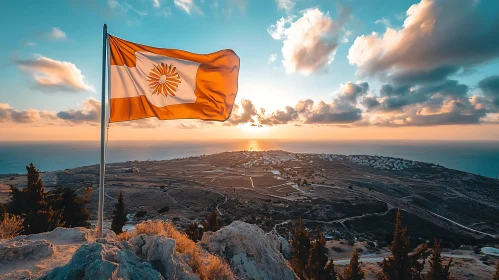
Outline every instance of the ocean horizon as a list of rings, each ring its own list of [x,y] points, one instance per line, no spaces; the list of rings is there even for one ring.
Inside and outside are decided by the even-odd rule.
[[[485,176],[495,178],[499,175],[499,142],[489,141],[443,141],[375,140],[293,141],[279,140],[231,140],[209,141],[110,141],[107,145],[107,162],[111,163],[135,160],[164,160],[224,152],[245,150],[252,151],[279,150],[300,153],[320,153],[354,155],[375,155],[400,158],[437,164],[450,168]],[[45,141],[41,142],[0,142],[0,174],[25,173],[25,166],[32,162],[43,172],[61,170],[91,165],[99,163],[100,146],[98,141]]]

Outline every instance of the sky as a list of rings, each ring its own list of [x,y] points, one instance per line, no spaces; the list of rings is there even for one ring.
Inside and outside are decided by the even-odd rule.
[[[110,34],[130,41],[152,46],[185,50],[197,53],[209,53],[224,49],[233,49],[240,58],[239,89],[235,107],[229,120],[223,123],[188,120],[161,121],[149,119],[109,125],[109,140],[150,140],[253,139],[267,138],[298,140],[391,139],[483,140],[499,141],[499,13],[499,2],[490,0],[375,0],[323,0],[59,0],[47,1],[8,0],[0,2],[0,51],[0,141],[75,140],[99,140],[101,86],[102,26],[106,22]]]

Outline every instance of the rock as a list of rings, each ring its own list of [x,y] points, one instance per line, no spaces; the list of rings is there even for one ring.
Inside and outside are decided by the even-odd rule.
[[[65,245],[79,243],[84,243],[88,242],[92,240],[92,234],[91,230],[82,227],[70,228],[65,228],[59,227],[50,232],[43,233],[24,236],[19,236],[13,239],[14,241],[19,240],[46,240],[56,245]]]
[[[216,232],[208,232],[204,234],[200,244],[211,253],[221,256],[230,264],[232,269],[236,275],[243,279],[298,279],[283,256],[279,251],[277,243],[267,236],[258,226],[238,221],[236,221],[228,226],[222,228]]]
[[[30,240],[10,240],[9,242],[5,242],[0,245],[0,263],[4,263],[4,264],[17,261],[36,260],[42,259],[53,255],[55,251],[53,244],[45,240],[38,240],[34,241]]]
[[[133,167],[132,168],[126,169],[125,168],[125,173],[138,173],[140,172],[139,168]]]
[[[117,242],[108,242],[104,240],[103,243],[95,243],[83,245],[77,250],[67,265],[55,268],[49,273],[39,279],[72,279],[76,280],[83,279],[142,279],[164,279],[158,271],[154,269],[150,263],[140,261],[132,250],[132,247],[125,242],[121,243]]]
[[[155,269],[156,269],[167,279],[198,279],[190,267],[179,259],[176,252],[176,243],[174,239],[167,238],[164,236],[154,236],[140,235],[132,238],[129,242],[137,255],[143,259],[151,263]]]

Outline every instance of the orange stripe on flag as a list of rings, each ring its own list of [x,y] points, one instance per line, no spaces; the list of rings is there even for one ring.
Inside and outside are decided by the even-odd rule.
[[[238,77],[240,65],[239,57],[231,50],[224,50],[209,54],[195,54],[180,50],[166,49],[157,48],[133,43],[109,35],[110,63],[110,122],[126,121],[151,117],[156,117],[163,120],[176,119],[195,119],[224,121],[229,117],[232,110],[238,89]],[[173,74],[164,76],[159,87],[151,85],[150,78],[154,78],[156,84],[162,78],[155,67],[151,68],[151,72],[134,70],[138,65],[137,58],[139,54],[152,54],[156,57],[168,59],[182,63],[193,63],[198,66],[197,71],[192,77],[180,72],[180,80]],[[192,101],[186,101],[174,91],[179,90],[179,83],[188,83],[195,84]],[[168,70],[174,72],[181,69],[176,65],[164,65]],[[158,106],[158,99],[163,103],[170,105]],[[151,77],[139,81],[145,75],[149,75]],[[117,84],[121,86],[113,90],[113,85]],[[153,93],[154,89],[160,88],[164,89]],[[148,59],[141,56],[141,63]],[[157,101],[153,105],[152,97]],[[146,87],[137,86],[145,83]]]

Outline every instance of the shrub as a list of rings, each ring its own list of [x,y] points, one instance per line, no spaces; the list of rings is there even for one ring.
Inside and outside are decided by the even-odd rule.
[[[203,228],[198,225],[197,222],[193,222],[192,224],[188,226],[185,230],[186,235],[192,240],[195,242],[200,241],[203,235]]]
[[[122,241],[126,241],[131,239],[133,236],[132,232],[126,231],[121,233],[118,236],[118,240]]]
[[[158,210],[156,211],[161,214],[164,213],[165,213],[169,211],[169,206],[165,206],[163,207]]]
[[[17,215],[11,215],[4,213],[2,217],[2,221],[0,223],[0,239],[9,239],[14,237],[18,235],[22,232],[23,228],[23,218]]]
[[[218,216],[216,208],[213,208],[212,213],[208,214],[205,219],[205,223],[204,221],[203,226],[205,232],[210,231],[214,232],[221,228],[221,222]]]

